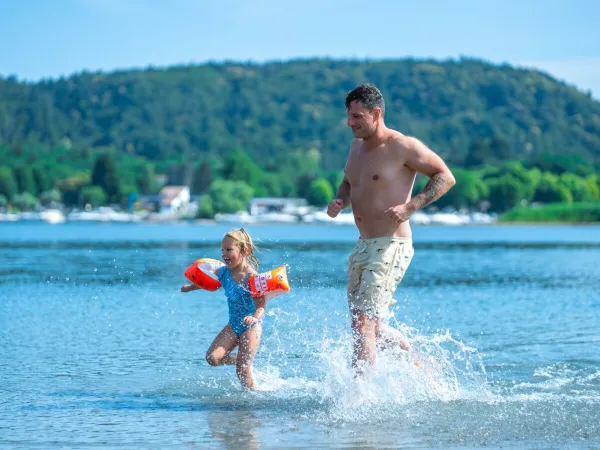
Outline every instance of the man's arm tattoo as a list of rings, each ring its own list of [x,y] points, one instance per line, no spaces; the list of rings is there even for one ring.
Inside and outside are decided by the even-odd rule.
[[[418,208],[421,208],[433,202],[438,199],[448,191],[454,184],[454,179],[450,174],[441,172],[432,176],[421,192],[414,198],[418,203]]]

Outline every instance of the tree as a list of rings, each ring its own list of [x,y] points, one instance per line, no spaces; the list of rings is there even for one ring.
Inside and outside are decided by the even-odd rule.
[[[469,146],[464,164],[465,168],[470,168],[479,167],[483,165],[486,161],[490,159],[490,151],[489,147],[484,139],[474,139]]]
[[[296,195],[300,198],[308,199],[311,194],[311,186],[313,182],[318,178],[316,173],[307,172],[297,177],[296,182]]]
[[[40,167],[35,166],[32,170],[33,177],[35,185],[36,190],[36,194],[39,194],[49,190],[52,188],[53,181],[50,173],[47,169]]]
[[[565,186],[560,183],[559,177],[551,173],[547,172],[542,174],[542,176],[536,188],[533,201],[543,203],[548,203],[565,202],[570,203],[573,201],[573,197],[570,191]]]
[[[598,199],[598,190],[594,188],[594,184],[590,183],[587,178],[583,178],[571,173],[563,173],[560,177],[559,182],[572,194],[573,201],[578,202],[593,201]]]
[[[12,169],[9,167],[4,166],[0,166],[0,194],[4,195],[9,201],[17,194],[17,186]]]
[[[257,197],[282,197],[282,179],[283,177],[275,173],[264,172],[259,187],[255,189],[254,195]]]
[[[207,158],[204,158],[201,164],[195,167],[192,178],[191,186],[190,188],[191,192],[197,194],[204,193],[208,188],[211,184],[213,179],[213,172],[211,167]]]
[[[215,213],[212,200],[210,195],[206,194],[199,198],[198,205],[197,218],[206,219],[211,219],[215,217]]]
[[[90,204],[94,208],[104,205],[106,201],[106,194],[100,186],[94,185],[83,187],[83,189],[80,192],[80,196],[79,203],[85,205]]]
[[[148,164],[145,164],[136,179],[136,187],[139,192],[143,194],[148,194],[155,191],[154,185],[155,185],[154,171],[152,166]]]
[[[504,212],[518,205],[524,198],[525,187],[522,182],[512,175],[506,174],[498,178],[490,179],[487,184],[489,191],[490,210],[496,212]]]
[[[253,195],[253,189],[246,183],[242,181],[215,180],[209,188],[207,194],[210,198],[213,206],[214,213],[233,213],[244,210],[247,210],[251,199]]]
[[[29,211],[36,209],[39,205],[39,201],[34,195],[28,192],[24,192],[14,196],[12,203],[14,206],[20,210]]]
[[[36,184],[35,183],[33,173],[31,167],[26,165],[18,165],[14,170],[14,175],[18,190],[19,193],[27,192],[33,195],[37,194]]]
[[[121,198],[121,188],[114,158],[112,152],[105,152],[96,159],[92,172],[92,176],[91,181],[92,185],[99,186],[106,194],[107,200],[114,203],[118,203]]]
[[[307,200],[311,205],[320,206],[327,205],[325,204],[329,203],[334,196],[334,192],[332,187],[328,180],[324,178],[318,178],[313,181],[310,186],[309,194]]]
[[[263,173],[262,169],[242,150],[238,149],[233,149],[226,158],[223,169],[223,178],[230,181],[240,181],[244,182],[255,190],[259,186]]]
[[[489,193],[488,188],[481,178],[474,173],[460,169],[453,169],[452,172],[456,179],[456,183],[446,194],[436,201],[436,206],[441,207],[449,205],[458,210],[462,207],[466,207],[471,208],[477,206],[479,202],[485,199]]]
[[[41,204],[45,205],[49,205],[53,202],[60,202],[62,197],[60,191],[57,189],[50,189],[52,190],[45,191],[41,193],[39,197]]]

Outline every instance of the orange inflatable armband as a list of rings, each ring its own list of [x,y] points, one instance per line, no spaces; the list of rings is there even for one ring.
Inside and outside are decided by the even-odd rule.
[[[287,274],[285,266],[282,265],[270,271],[258,274],[252,275],[248,282],[252,297],[259,297],[264,295],[267,301],[290,290]]]
[[[223,262],[209,258],[203,258],[197,260],[188,267],[184,273],[185,277],[200,288],[209,291],[215,291],[222,286],[214,272],[224,264]]]

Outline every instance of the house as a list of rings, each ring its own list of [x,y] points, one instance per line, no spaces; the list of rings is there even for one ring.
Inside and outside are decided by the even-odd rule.
[[[187,211],[190,201],[190,189],[186,186],[164,186],[159,193],[160,201],[160,207],[159,212],[162,214],[181,214]]]

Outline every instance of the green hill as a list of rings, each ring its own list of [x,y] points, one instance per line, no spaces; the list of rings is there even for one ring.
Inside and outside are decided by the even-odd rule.
[[[316,149],[321,152],[323,170],[339,169],[345,160],[351,135],[345,124],[344,96],[357,84],[368,81],[379,86],[387,101],[386,123],[390,126],[420,138],[454,165],[478,165],[472,154],[480,151],[483,162],[490,158],[513,159],[530,158],[541,154],[574,155],[590,164],[600,163],[600,104],[589,96],[540,72],[490,64],[478,60],[440,61],[410,59],[366,62],[320,59],[258,64],[225,63],[107,73],[84,73],[63,79],[24,83],[12,78],[0,78],[0,145],[11,148],[40,143],[49,148],[57,146],[67,138],[77,147],[113,147],[124,153],[157,161],[185,159],[196,162],[200,154],[222,155],[233,148],[242,148],[266,168],[276,155],[282,159],[290,151]]]

